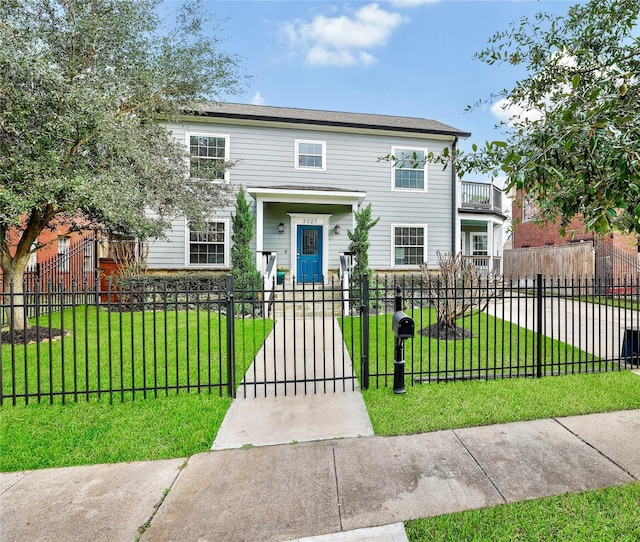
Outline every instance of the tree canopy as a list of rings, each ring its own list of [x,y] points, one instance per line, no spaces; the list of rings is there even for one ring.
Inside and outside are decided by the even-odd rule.
[[[97,228],[145,238],[162,235],[171,217],[180,216],[201,224],[206,215],[227,202],[230,194],[228,184],[189,178],[187,147],[175,139],[158,121],[171,119],[194,104],[236,92],[242,87],[238,58],[221,50],[222,41],[219,24],[202,19],[203,8],[197,2],[183,4],[175,21],[162,20],[159,0],[0,0],[0,263],[6,276],[20,281],[35,239],[44,229],[59,226],[75,229]]]
[[[564,226],[575,216],[582,217],[588,229],[603,232],[617,229],[628,232],[640,231],[640,41],[638,29],[640,2],[636,0],[591,0],[571,7],[566,16],[556,17],[543,13],[514,22],[506,31],[496,33],[490,40],[487,48],[476,55],[478,59],[490,65],[508,64],[526,67],[528,76],[497,95],[511,118],[501,124],[505,138],[501,141],[486,142],[483,147],[473,146],[473,152],[457,156],[457,165],[461,174],[472,171],[508,176],[507,186],[524,189],[537,208],[538,219],[544,221],[559,218]]]

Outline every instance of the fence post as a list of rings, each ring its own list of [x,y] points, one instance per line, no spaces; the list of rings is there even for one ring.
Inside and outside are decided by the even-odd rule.
[[[536,298],[537,302],[536,335],[536,365],[537,369],[536,376],[541,379],[542,375],[542,347],[543,325],[543,275],[538,272],[536,280]]]
[[[362,295],[360,307],[361,317],[361,335],[362,339],[361,350],[361,369],[362,389],[368,389],[369,385],[369,349],[370,345],[369,336],[369,298],[370,294],[369,289],[369,278],[367,274],[364,274],[361,278],[361,287]]]
[[[228,374],[227,392],[230,397],[235,397],[235,347],[234,296],[233,292],[234,284],[233,277],[230,273],[226,275],[226,299],[227,341],[227,376]]]

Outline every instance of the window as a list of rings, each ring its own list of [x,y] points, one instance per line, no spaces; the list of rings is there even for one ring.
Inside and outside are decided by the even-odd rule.
[[[525,222],[535,221],[539,212],[536,203],[532,201],[530,197],[525,195],[522,200],[522,221]]]
[[[295,140],[295,169],[307,169],[324,170],[325,168],[326,151],[325,142],[319,141],[315,141]]]
[[[31,272],[36,270],[37,266],[37,255],[36,251],[37,243],[37,238],[32,245],[30,250],[31,250],[29,258],[26,269],[29,273],[30,270]]]
[[[473,234],[472,239],[472,255],[477,256],[488,256],[488,238],[487,234]]]
[[[70,245],[70,237],[66,236],[59,236],[57,242],[58,267],[58,271],[63,272],[69,272],[69,263],[70,255],[69,257]]]
[[[209,222],[207,231],[200,231],[195,229],[189,228],[189,265],[223,266],[226,265],[227,241],[226,222]]]
[[[396,160],[393,164],[393,188],[397,190],[426,190],[425,160],[427,152],[426,150],[393,148],[392,153]]]
[[[393,226],[394,238],[394,265],[398,266],[407,265],[419,265],[425,261],[425,238],[426,226]]]
[[[225,179],[225,174],[224,163],[227,158],[228,144],[227,137],[221,136],[189,135],[190,165],[190,177],[195,178],[221,180]]]

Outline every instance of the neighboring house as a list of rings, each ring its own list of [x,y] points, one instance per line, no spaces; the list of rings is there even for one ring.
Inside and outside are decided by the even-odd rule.
[[[97,244],[94,232],[70,232],[68,228],[54,223],[49,227],[44,229],[36,240],[39,249],[31,253],[29,261],[27,265],[25,278],[31,288],[36,277],[40,280],[41,289],[50,281],[57,284],[61,282],[70,287],[72,280],[80,284],[84,281],[93,281],[98,255]],[[18,239],[10,238],[8,242],[13,243],[12,254]],[[3,277],[1,269],[0,271],[0,281]]]
[[[339,269],[340,254],[348,251],[350,241],[346,232],[355,228],[354,212],[371,203],[373,218],[381,218],[370,234],[369,265],[375,270],[400,271],[415,270],[426,260],[432,268],[437,265],[437,252],[462,251],[484,266],[500,265],[502,221],[501,192],[489,184],[459,183],[453,167],[423,163],[427,153],[440,154],[444,148],[454,151],[459,139],[471,135],[436,121],[427,119],[236,104],[207,104],[202,110],[167,126],[175,137],[184,142],[191,152],[191,174],[195,175],[212,160],[229,160],[237,163],[225,173],[225,179],[235,186],[245,186],[257,218],[253,245],[258,269],[264,271],[267,257],[277,255],[277,265],[286,268],[297,282],[327,281],[330,272]],[[155,240],[150,244],[147,263],[149,269],[230,269],[231,208],[218,210],[211,215],[209,232],[193,231],[185,220],[174,220],[165,240]],[[398,157],[398,162],[378,159],[387,155]]]
[[[640,268],[640,236],[616,232],[606,235],[600,236],[588,231],[580,217],[575,218],[566,226],[564,237],[560,232],[560,222],[559,218],[555,223],[541,223],[537,221],[537,210],[535,201],[528,197],[521,189],[510,194],[512,201],[512,214],[514,218],[513,231],[513,249],[521,249],[547,247],[563,247],[567,245],[588,243],[594,247],[593,271],[588,276],[603,277],[612,275],[616,278],[622,279],[626,276],[637,276]],[[519,269],[524,274],[528,274],[525,270]],[[566,274],[570,275],[570,270],[566,269]]]

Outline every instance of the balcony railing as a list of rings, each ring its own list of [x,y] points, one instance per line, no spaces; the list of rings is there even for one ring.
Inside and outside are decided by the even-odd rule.
[[[503,212],[502,203],[502,190],[491,184],[482,183],[462,182],[462,207],[466,209],[473,209],[495,211],[501,213]]]
[[[462,255],[463,260],[472,263],[476,269],[481,275],[485,276],[491,272],[498,274],[502,273],[501,264],[501,257],[495,256]]]

